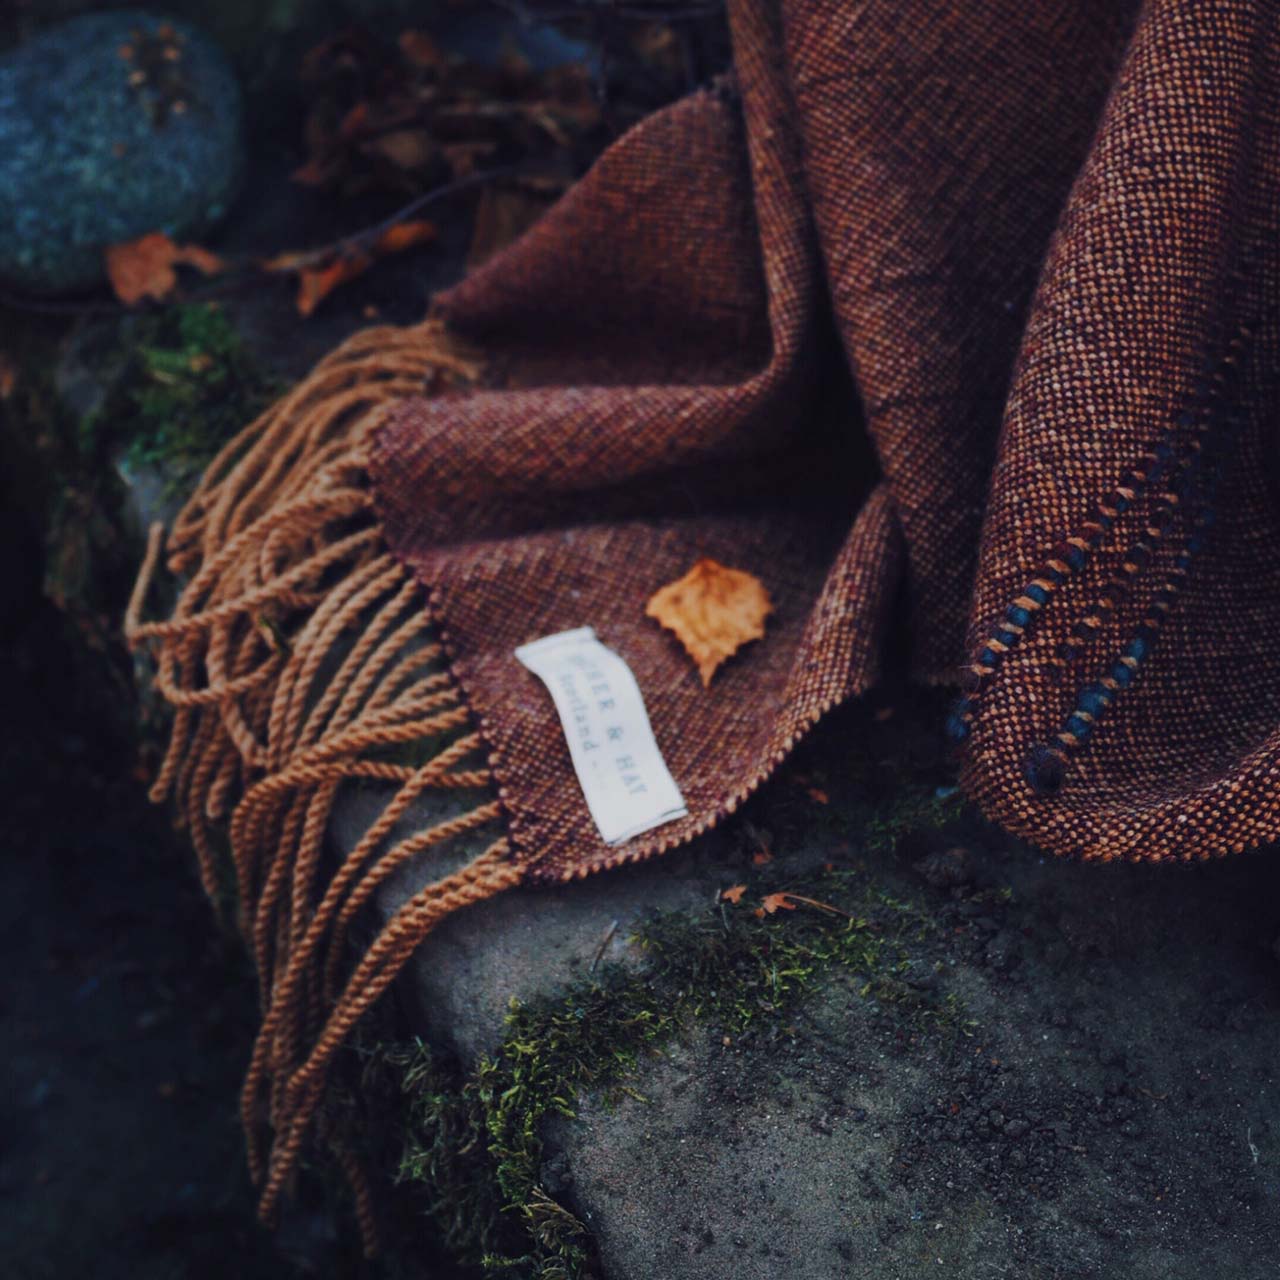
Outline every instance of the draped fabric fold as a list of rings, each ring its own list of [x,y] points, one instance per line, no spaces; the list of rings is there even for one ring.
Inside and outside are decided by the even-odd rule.
[[[822,715],[876,682],[892,635],[905,635],[914,677],[963,687],[948,728],[962,752],[964,786],[992,818],[1055,853],[1097,858],[1191,859],[1238,851],[1280,836],[1280,495],[1276,451],[1280,328],[1280,11],[1263,0],[1056,0],[942,6],[905,0],[730,0],[734,74],[635,127],[525,236],[435,302],[427,325],[355,338],[216,464],[170,539],[171,562],[193,580],[170,623],[129,623],[135,643],[155,642],[179,721],[160,791],[175,790],[195,827],[230,810],[242,909],[264,972],[265,1029],[245,1107],[251,1129],[267,1098],[275,1152],[263,1167],[277,1194],[292,1165],[334,1046],[445,908],[521,882],[566,880],[671,848],[716,822],[759,786]],[[521,643],[587,624],[632,667],[689,816],[610,848],[592,825],[550,698],[513,655]],[[437,840],[492,823],[497,841],[426,903],[372,962],[328,954],[323,981],[307,975],[346,893],[417,851],[393,843],[389,820],[325,888],[316,844],[337,785],[352,775],[410,788],[492,789]],[[737,654],[706,688],[672,637],[644,615],[647,597],[706,556],[758,576],[776,605],[765,638]],[[417,733],[440,754],[406,775],[376,753]],[[408,639],[444,664],[404,679]],[[356,634],[336,677],[325,654]]]

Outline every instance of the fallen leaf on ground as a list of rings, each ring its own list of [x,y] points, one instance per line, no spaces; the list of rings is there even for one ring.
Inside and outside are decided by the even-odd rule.
[[[362,145],[366,153],[380,156],[401,170],[412,171],[423,169],[438,156],[438,148],[430,136],[424,129],[398,129],[383,134]]]
[[[761,902],[762,910],[767,914],[775,914],[779,909],[795,910],[795,903],[790,900],[792,896],[785,892],[778,892],[764,896]]]
[[[307,268],[316,266],[332,255],[332,251],[328,247],[318,250],[283,252],[260,261],[259,266],[265,271],[272,273],[297,272]]]
[[[392,46],[352,27],[308,51],[303,60],[301,78],[306,110],[304,130],[305,160],[292,176],[300,183],[338,189],[351,196],[387,189],[411,194],[474,171],[480,158],[493,157],[503,164],[518,163],[524,171],[563,177],[584,169],[605,139],[596,75],[585,65],[566,65],[540,70],[509,50],[492,66],[446,53],[426,30],[405,30]]]
[[[437,231],[433,223],[423,220],[395,224],[382,231],[367,249],[345,245],[330,246],[318,250],[281,253],[260,262],[261,269],[273,274],[292,273],[298,276],[297,310],[304,318],[310,316],[322,300],[341,285],[363,274],[378,259],[436,239]]]
[[[674,632],[696,664],[704,686],[708,686],[716,669],[745,643],[764,637],[764,621],[773,608],[763,584],[750,573],[730,568],[704,557],[682,578],[658,590],[647,603],[646,614]]]
[[[761,906],[756,912],[757,917],[762,918],[767,914],[775,914],[779,909],[794,910],[799,903],[827,913],[838,915],[847,919],[854,919],[849,913],[831,904],[802,895],[784,891],[765,896],[761,901]]]
[[[18,368],[12,357],[6,352],[0,351],[0,400],[6,400],[10,398],[16,388],[18,380]]]
[[[162,300],[171,294],[177,283],[176,266],[180,264],[193,266],[206,275],[215,274],[225,269],[225,263],[214,254],[196,245],[177,245],[164,233],[154,232],[133,241],[111,246],[104,251],[105,266],[109,281],[118,299],[131,307],[146,297]]]
[[[372,258],[368,254],[358,253],[339,256],[322,265],[302,268],[299,272],[299,284],[296,307],[300,315],[305,318],[311,315],[322,300],[336,288],[364,273],[371,264]]]
[[[418,245],[434,241],[437,235],[437,229],[434,223],[423,220],[399,223],[387,228],[376,240],[373,247],[376,254],[382,255],[399,252]]]
[[[738,884],[726,889],[722,890],[720,894],[721,900],[729,902],[735,905],[739,904],[746,889],[746,884]]]

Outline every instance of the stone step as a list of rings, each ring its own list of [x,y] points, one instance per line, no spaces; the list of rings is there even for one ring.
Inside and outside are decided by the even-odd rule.
[[[765,1010],[743,1030],[714,1013],[642,1058],[620,1094],[615,1082],[576,1099],[573,1115],[543,1122],[541,1187],[584,1224],[603,1280],[877,1277],[1247,1277],[1271,1276],[1280,1239],[1280,998],[1274,954],[1276,859],[1262,856],[1197,867],[1082,866],[1048,861],[967,815],[938,829],[913,827],[909,805],[896,840],[884,839],[882,812],[896,801],[879,765],[876,804],[867,803],[867,761],[877,759],[866,716],[854,712],[819,730],[804,757],[736,818],[683,853],[555,889],[519,889],[453,917],[422,945],[406,979],[418,1032],[465,1069],[500,1049],[510,1000],[532,1006],[584,990],[614,963],[642,982],[656,959],[630,937],[659,911],[691,925],[742,924],[768,886],[839,883],[870,908],[885,945],[875,966],[828,966],[805,999],[777,1014]],[[418,867],[386,887],[377,904],[382,919],[439,870]],[[335,834],[348,847],[373,814],[370,798],[344,802]],[[901,728],[886,760],[907,760],[928,725]],[[773,923],[781,938],[817,908],[800,905]],[[719,891],[748,884],[738,906],[719,901]],[[933,798],[907,777],[901,792]],[[773,861],[754,865],[764,843]]]

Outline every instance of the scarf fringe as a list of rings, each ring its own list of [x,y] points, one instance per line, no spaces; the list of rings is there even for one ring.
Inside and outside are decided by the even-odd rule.
[[[319,1115],[329,1064],[360,1018],[380,998],[426,935],[445,915],[517,883],[498,803],[489,798],[406,838],[392,838],[414,801],[431,791],[492,791],[492,775],[477,758],[482,745],[434,635],[421,588],[385,545],[367,482],[369,446],[388,412],[403,398],[479,377],[480,363],[431,320],[410,329],[375,328],[356,335],[322,362],[297,388],[227,445],[209,467],[167,539],[168,567],[187,582],[168,621],[142,622],[142,609],[166,545],[163,527],[155,525],[125,618],[129,646],[153,649],[158,690],[175,709],[170,741],[150,794],[157,803],[172,798],[195,847],[203,889],[216,904],[224,904],[233,879],[239,926],[258,967],[263,1018],[240,1100],[251,1172],[261,1189],[260,1216],[272,1222],[311,1133],[321,1131],[351,1183],[366,1252],[377,1250],[370,1184],[355,1154]],[[493,836],[482,853],[420,891],[399,909],[352,968],[352,928],[377,888],[409,861],[489,830]],[[340,786],[359,779],[393,788],[384,810],[326,882],[323,836]],[[231,872],[222,867],[212,832],[220,824],[229,830]]]

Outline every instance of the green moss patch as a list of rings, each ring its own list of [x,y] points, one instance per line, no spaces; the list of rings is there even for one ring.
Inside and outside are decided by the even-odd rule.
[[[375,1051],[399,1076],[405,1111],[398,1119],[407,1134],[398,1177],[418,1191],[449,1253],[477,1273],[568,1280],[589,1270],[591,1243],[583,1224],[548,1194],[543,1175],[543,1122],[554,1116],[574,1117],[578,1097],[589,1091],[611,1103],[636,1093],[638,1070],[644,1060],[699,1025],[739,1041],[784,1019],[835,970],[854,977],[862,992],[925,1029],[955,1031],[963,1027],[955,1004],[916,992],[895,976],[909,965],[911,948],[934,928],[923,909],[887,896],[862,869],[833,866],[795,881],[766,864],[749,877],[738,904],[722,901],[697,914],[656,914],[634,935],[648,962],[639,971],[608,965],[558,998],[511,1005],[503,1044],[461,1079],[419,1042]],[[868,830],[873,842],[892,841],[896,830],[944,823],[958,810],[954,796],[906,788],[893,810],[879,814]],[[789,894],[793,909],[764,910],[767,897]]]
[[[227,441],[257,416],[281,388],[261,370],[225,314],[213,304],[179,305],[141,319],[128,339],[127,365],[100,410],[85,419],[81,428],[90,453],[105,439],[129,467],[153,467],[161,470],[172,493],[184,489]]]

